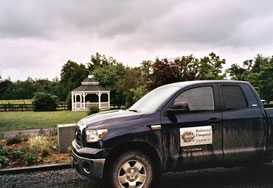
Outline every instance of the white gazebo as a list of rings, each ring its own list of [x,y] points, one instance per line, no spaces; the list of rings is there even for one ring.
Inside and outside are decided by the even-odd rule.
[[[72,111],[87,111],[88,109],[91,105],[95,105],[99,107],[99,109],[110,109],[110,91],[106,90],[104,87],[100,86],[98,81],[96,81],[93,77],[93,75],[89,75],[88,78],[83,81],[80,86],[72,90]]]

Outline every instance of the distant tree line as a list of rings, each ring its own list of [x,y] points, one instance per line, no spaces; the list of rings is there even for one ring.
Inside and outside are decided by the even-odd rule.
[[[90,62],[86,63],[78,63],[70,60],[62,66],[60,81],[57,77],[51,81],[47,79],[35,79],[29,78],[25,81],[19,81],[13,82],[9,79],[0,79],[0,99],[31,99],[38,92],[48,93],[57,97],[62,101],[66,101],[71,102],[71,90],[79,86],[84,79],[90,74],[94,75],[96,80],[103,86],[111,91],[111,104],[119,106],[124,105],[127,107],[131,105],[149,91],[157,87],[162,85],[180,81],[201,80],[219,80],[226,79],[243,80],[248,81],[256,87],[262,98],[271,101],[273,97],[273,57],[264,57],[258,54],[254,59],[243,62],[243,67],[233,63],[231,67],[224,71],[222,66],[227,62],[214,53],[208,55],[198,59],[192,55],[173,58],[157,58],[153,61],[143,61],[139,67],[129,67],[111,57],[107,57],[98,53],[91,56]]]

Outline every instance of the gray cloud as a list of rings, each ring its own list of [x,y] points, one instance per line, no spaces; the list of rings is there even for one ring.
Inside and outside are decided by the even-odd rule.
[[[102,38],[114,38],[118,36],[128,37],[132,37],[141,42],[152,42],[181,44],[182,43],[211,43],[217,45],[254,45],[257,39],[258,44],[270,35],[272,28],[272,15],[273,1],[267,0],[261,2],[253,0],[238,1],[236,0],[222,1],[212,0],[206,1],[202,0],[192,1],[177,1],[173,0],[169,1],[159,1],[155,0],[147,1],[136,1],[130,0],[126,1],[118,0],[108,1],[110,0],[91,1],[87,0],[75,1],[58,0],[54,1],[41,0],[29,2],[29,0],[9,1],[0,1],[1,12],[0,15],[0,37],[20,38],[21,37],[54,38],[65,37],[77,34],[83,34],[90,37],[95,36]],[[263,36],[256,36],[254,31],[262,29]]]
[[[161,44],[181,45],[196,44],[196,45],[209,44],[215,46],[246,46],[250,45],[253,46],[261,44],[264,45],[263,41],[271,42],[271,30],[273,29],[272,14],[271,8],[273,7],[273,2],[265,1],[263,5],[260,2],[248,1],[238,3],[238,1],[198,1],[199,3],[195,1],[187,2],[178,5],[169,15],[158,20],[151,26],[151,23],[146,23],[142,31],[133,37],[141,36],[144,40]],[[248,6],[245,6],[246,2]]]
[[[113,37],[120,34],[133,32],[137,30],[143,22],[145,22],[156,17],[158,18],[170,10],[175,5],[173,0],[161,3],[156,1],[147,1],[145,2],[128,0],[128,1],[117,0],[113,1],[106,0],[94,1],[85,0],[77,1],[69,1],[63,0],[51,1],[43,0],[32,2],[25,0],[20,0],[15,2],[11,1],[0,1],[0,7],[2,7],[0,17],[0,32],[2,37],[44,37],[48,35],[51,36],[60,33],[58,32],[72,34],[76,31],[91,35],[98,35],[102,37]]]
[[[90,55],[98,51],[107,55],[119,57],[122,62],[129,64],[139,64],[142,59],[152,58],[162,55],[174,55],[183,53],[204,54],[210,51],[217,51],[224,55],[238,57],[237,62],[242,60],[235,54],[239,52],[251,58],[257,53],[271,53],[273,45],[272,37],[273,29],[273,1],[269,0],[258,1],[254,0],[194,0],[172,0],[166,1],[150,0],[146,1],[128,0],[83,0],[77,1],[57,0],[53,1],[43,0],[19,0],[15,1],[4,0],[0,2],[0,70],[6,75],[10,75],[16,78],[26,78],[16,74],[21,71],[26,75],[40,75],[45,77],[49,76],[48,69],[40,74],[32,74],[38,70],[47,67],[52,69],[51,74],[58,74],[62,65],[69,59],[80,61],[88,61]]]

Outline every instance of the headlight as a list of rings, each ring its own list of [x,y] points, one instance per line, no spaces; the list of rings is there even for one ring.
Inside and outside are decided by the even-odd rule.
[[[97,142],[103,138],[108,132],[108,130],[106,129],[94,130],[90,130],[86,129],[86,141],[89,142]]]

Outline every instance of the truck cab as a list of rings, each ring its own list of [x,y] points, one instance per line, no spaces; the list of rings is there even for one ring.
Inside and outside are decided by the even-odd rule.
[[[76,127],[75,138],[72,143],[72,164],[80,173],[88,177],[105,178],[112,187],[149,187],[159,177],[161,172],[180,171],[191,169],[246,165],[244,164],[271,162],[273,158],[273,136],[272,132],[273,110],[264,108],[262,103],[254,88],[248,82],[236,81],[190,81],[170,84],[159,87],[147,94],[127,110],[111,111],[103,112],[89,116],[79,121]]]

